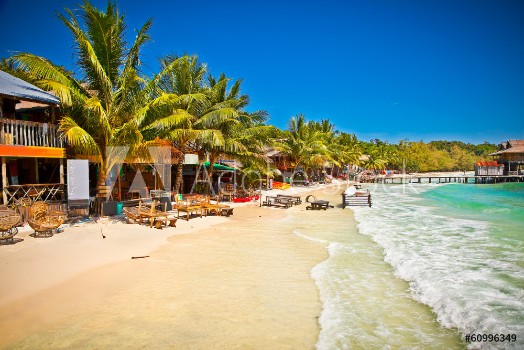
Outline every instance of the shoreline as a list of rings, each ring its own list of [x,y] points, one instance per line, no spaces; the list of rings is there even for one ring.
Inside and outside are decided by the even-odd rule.
[[[0,324],[9,336],[0,342],[0,347],[15,344],[38,343],[47,337],[50,328],[63,327],[71,318],[98,317],[91,310],[104,314],[104,304],[119,305],[112,312],[125,318],[126,307],[120,304],[117,295],[128,299],[129,304],[153,303],[158,299],[144,297],[140,284],[149,291],[162,290],[166,279],[174,270],[179,272],[168,281],[181,289],[164,291],[163,294],[173,294],[177,310],[200,315],[199,324],[205,339],[200,339],[201,348],[213,347],[221,341],[225,347],[240,345],[234,341],[246,341],[257,348],[282,347],[314,348],[320,329],[317,319],[322,309],[318,287],[311,275],[312,268],[329,257],[326,249],[317,242],[309,242],[292,234],[285,235],[270,228],[276,222],[278,227],[285,227],[289,210],[305,210],[304,205],[286,210],[265,207],[259,208],[257,203],[235,204],[235,214],[230,218],[217,217],[195,218],[188,221],[178,221],[175,229],[158,230],[136,225],[117,224],[108,228],[105,240],[95,232],[98,244],[105,244],[116,235],[111,228],[121,226],[123,238],[119,243],[125,246],[120,255],[101,261],[104,263],[70,275],[65,274],[52,285],[41,285],[39,290],[9,297],[3,293],[0,305]],[[138,250],[130,250],[136,242],[126,242],[132,228],[138,228],[150,243]],[[178,330],[186,329],[173,344],[192,344],[184,335],[201,331],[188,325],[195,324],[189,319],[178,323]],[[302,188],[284,192],[304,194],[338,186],[334,184],[315,188]],[[234,326],[243,332],[223,340],[225,329],[216,330],[226,325]],[[246,323],[242,327],[234,319],[243,313]],[[259,336],[268,332],[276,335],[268,341]],[[129,255],[138,256],[149,254],[150,258],[131,260]],[[95,327],[89,322],[78,318],[77,323],[87,323],[88,330]],[[0,253],[1,274],[5,272],[4,259]],[[109,314],[103,322],[109,326],[114,322]],[[196,256],[203,259],[197,267],[191,257]],[[75,235],[69,227],[61,235]],[[238,301],[240,308],[229,300],[233,295]],[[243,265],[239,267],[234,262],[241,257]],[[14,271],[19,277],[25,273],[19,269]],[[205,321],[212,314],[215,322]],[[84,348],[83,342],[71,346]],[[149,279],[149,283],[131,283]],[[142,340],[146,345],[149,341],[146,335]],[[267,191],[270,196],[280,190]],[[28,242],[22,242],[11,247],[17,247]],[[169,262],[183,264],[174,267]],[[43,322],[31,322],[35,317]],[[28,270],[34,261],[26,264]],[[206,339],[212,341],[202,346]],[[246,230],[246,224],[254,227]],[[139,307],[141,313],[149,313]],[[181,317],[173,314],[174,320]],[[206,257],[200,256],[205,251]]]

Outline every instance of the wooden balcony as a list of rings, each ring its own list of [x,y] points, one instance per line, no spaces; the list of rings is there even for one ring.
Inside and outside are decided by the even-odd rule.
[[[51,124],[1,118],[0,121],[0,145],[27,146],[46,147],[63,148],[64,146],[63,140],[58,135],[58,126]]]

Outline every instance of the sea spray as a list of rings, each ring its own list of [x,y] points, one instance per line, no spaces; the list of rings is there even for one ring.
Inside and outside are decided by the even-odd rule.
[[[437,316],[439,323],[448,328],[460,330],[464,337],[468,334],[516,334],[517,342],[473,342],[468,347],[478,349],[519,349],[524,348],[524,239],[522,235],[524,231],[524,188],[522,184],[490,185],[418,185],[378,187],[373,190],[374,208],[354,208],[359,230],[362,234],[367,235],[383,249],[384,260],[392,266],[396,275],[409,283],[410,293],[414,299],[430,306]]]

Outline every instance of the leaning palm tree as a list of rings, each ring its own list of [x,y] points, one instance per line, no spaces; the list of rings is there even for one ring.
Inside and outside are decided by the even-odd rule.
[[[153,79],[147,80],[140,76],[140,50],[150,39],[148,34],[152,21],[148,20],[137,33],[134,43],[128,48],[125,41],[125,30],[124,17],[120,15],[114,3],[108,2],[105,12],[94,8],[87,0],[80,6],[82,25],[71,10],[66,9],[67,16],[59,13],[59,18],[73,35],[77,68],[73,75],[44,58],[28,53],[17,54],[10,59],[35,79],[38,85],[46,90],[53,90],[61,99],[65,115],[60,122],[60,130],[70,146],[77,154],[84,154],[96,157],[99,165],[97,197],[102,198],[108,172],[115,164],[123,161],[129,152],[133,153],[144,148],[144,139],[139,129],[148,114],[153,110],[180,98],[179,96],[161,94],[157,87],[162,76],[173,70],[173,64],[167,67]]]

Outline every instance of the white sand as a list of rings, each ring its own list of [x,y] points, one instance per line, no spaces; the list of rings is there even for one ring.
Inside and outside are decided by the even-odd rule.
[[[167,243],[167,238],[175,234],[183,234],[193,232],[201,228],[225,222],[227,218],[210,216],[204,219],[195,218],[190,221],[178,220],[176,228],[167,227],[161,230],[150,228],[145,225],[127,224],[123,221],[103,218],[95,222],[76,225],[72,227],[63,226],[63,232],[47,237],[35,238],[28,235],[33,231],[26,225],[15,238],[24,240],[16,244],[0,246],[0,273],[2,284],[10,287],[0,289],[0,306],[18,299],[22,298],[66,280],[78,274],[100,266],[129,259],[134,256],[143,256]]]
[[[138,345],[153,348],[179,347],[200,349],[213,348],[301,348],[313,348],[318,334],[317,318],[321,309],[318,292],[310,275],[311,268],[328,256],[323,246],[293,236],[278,219],[285,217],[286,210],[261,207],[252,202],[232,205],[236,207],[233,217],[209,217],[178,221],[176,228],[157,229],[103,219],[98,222],[65,228],[63,232],[48,238],[32,238],[28,230],[17,235],[25,241],[12,245],[0,245],[0,278],[4,287],[0,289],[0,327],[7,335],[0,338],[0,347],[11,345],[29,348],[46,344],[59,348],[105,348],[119,345],[133,348]],[[303,194],[315,188],[306,187],[289,189],[286,194]],[[329,190],[339,194],[344,186],[331,185]],[[284,191],[272,190],[263,193],[273,195]],[[131,260],[132,256],[146,256],[150,258]],[[111,332],[120,327],[122,334],[116,335]],[[162,331],[163,326],[169,328],[169,332]]]

